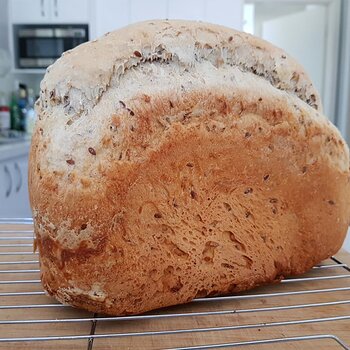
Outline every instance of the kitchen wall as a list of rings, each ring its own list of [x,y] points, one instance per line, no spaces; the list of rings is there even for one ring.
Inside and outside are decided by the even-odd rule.
[[[343,135],[346,137],[348,144],[350,144],[350,1],[346,0],[343,0],[341,10],[340,46],[340,52],[338,78],[339,81],[337,89],[336,114],[336,123]],[[350,249],[350,236],[349,238],[349,251]]]
[[[16,87],[19,82],[23,83],[30,87],[34,89],[35,94],[39,93],[39,88],[40,82],[43,77],[43,74],[30,74],[16,73],[8,72],[4,77],[0,77],[0,92],[5,93],[6,100],[9,101],[11,93]],[[8,52],[10,51],[10,47],[8,29],[8,4],[9,0],[0,0],[0,49],[6,50]]]
[[[247,21],[251,20],[250,27],[253,34],[266,40],[283,49],[296,59],[306,69],[322,99],[324,113],[333,123],[337,123],[337,96],[336,91],[338,82],[337,78],[339,53],[339,34],[341,18],[341,1],[333,0],[318,1],[308,0],[299,1],[295,0],[286,1],[268,0],[247,0],[251,11],[253,15],[248,16],[248,11],[245,11]]]
[[[8,9],[8,1],[6,0],[0,0],[0,49],[7,50],[5,51],[9,52],[8,33],[8,15],[7,17]],[[4,77],[0,77],[0,92],[2,91],[6,93],[7,97],[9,93],[9,92],[12,88],[13,83],[13,79],[12,75],[9,73]]]
[[[349,144],[350,144],[350,1],[344,0],[342,2],[341,15],[340,46],[340,52],[338,78],[339,81],[337,89],[336,118],[337,125]],[[350,252],[350,227],[343,247]]]
[[[281,6],[276,5],[276,3],[261,2],[253,4],[255,8],[254,11],[255,15],[254,22],[255,20],[254,34],[258,36],[262,36],[263,32],[263,23],[270,20],[284,16],[293,14],[294,13],[304,11],[306,5],[301,3],[296,4],[288,3]]]
[[[14,73],[9,73],[4,77],[0,77],[0,92],[3,92],[7,101],[10,101],[12,91],[14,91],[18,85],[19,82],[25,84],[30,88],[34,90],[35,95],[38,95],[40,88],[40,83],[44,75],[38,74],[34,75]]]
[[[7,24],[8,18],[7,14],[8,12],[8,0],[0,0],[0,47],[9,48],[3,46],[7,44],[8,32]]]

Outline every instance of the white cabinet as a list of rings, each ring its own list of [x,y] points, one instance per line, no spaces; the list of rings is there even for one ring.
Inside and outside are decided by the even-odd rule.
[[[29,203],[28,186],[28,156],[21,156],[12,159],[6,160],[0,162],[0,217],[31,217],[31,212]]]
[[[206,3],[202,0],[190,0],[192,1],[184,0],[168,0],[169,4],[168,9],[169,9],[168,18],[173,19],[196,20],[204,20],[205,16],[205,11]]]
[[[200,20],[228,26],[240,30],[242,29],[243,9],[244,0],[147,0],[93,0],[92,13],[93,13],[91,38],[94,39],[101,36],[107,32],[111,31],[135,22],[154,19],[177,19]]]
[[[11,19],[13,23],[48,23],[50,19],[50,4],[48,0],[30,0],[32,1],[24,0],[10,0],[9,2],[11,14]]]
[[[172,19],[198,20],[227,26],[238,30],[242,30],[243,6],[244,0],[205,0],[207,1],[199,0],[168,0],[168,11],[167,18]]]
[[[149,0],[145,1],[139,0],[130,0],[130,23],[133,23],[146,20],[155,19],[163,19],[167,18],[167,6],[168,8],[167,0],[162,1],[156,0]]]
[[[84,24],[89,22],[89,0],[74,0],[72,3],[72,0],[52,0],[52,9],[51,13],[52,17],[52,22],[57,23],[77,23]]]
[[[11,199],[10,200],[10,195],[13,187],[11,174],[10,173],[9,164],[6,162],[0,162],[0,217],[1,217],[8,203]]]
[[[90,0],[29,0],[9,0],[10,8],[10,16],[12,24],[28,24],[53,23],[57,24],[64,23],[89,23],[89,8]]]
[[[93,3],[93,11],[94,15],[92,23],[92,27],[91,38],[94,39],[99,37],[106,33],[117,29],[125,26],[129,24],[129,0],[95,0]]]
[[[206,12],[205,21],[218,24],[239,30],[243,31],[243,12],[244,0],[207,0],[206,3],[205,14]]]
[[[0,217],[31,217],[31,212],[29,203],[28,186],[28,156],[21,156],[7,160],[0,161]]]
[[[16,216],[19,215],[19,217],[31,217],[32,215],[29,202],[28,181],[28,157],[21,157],[17,159],[14,159],[13,163],[14,171],[18,176],[14,175],[16,180],[17,177],[17,182],[14,187],[17,197]]]

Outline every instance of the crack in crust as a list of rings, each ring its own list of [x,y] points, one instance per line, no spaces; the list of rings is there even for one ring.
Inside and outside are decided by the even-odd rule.
[[[190,70],[194,68],[195,62],[200,64],[207,61],[220,70],[223,65],[237,67],[243,71],[251,73],[267,81],[277,89],[285,91],[294,95],[315,109],[322,111],[320,99],[318,94],[305,72],[295,61],[282,51],[261,40],[233,30],[225,28],[225,41],[222,36],[223,27],[192,22],[170,21],[164,29],[164,22],[158,21],[159,29],[147,37],[147,22],[128,27],[131,33],[142,33],[147,38],[146,43],[138,45],[120,36],[115,32],[89,44],[83,45],[73,50],[67,52],[52,66],[48,68],[46,76],[41,86],[40,106],[45,109],[59,105],[63,106],[65,113],[78,119],[81,114],[88,114],[99,102],[104,93],[114,84],[118,83],[127,70],[138,67],[146,63],[165,62],[180,66],[185,70]],[[64,66],[72,75],[76,74],[76,55],[81,54],[88,54],[89,47],[95,45],[101,46],[101,51],[110,44],[114,44],[115,50],[104,57],[97,57],[103,62],[103,69],[98,69],[99,62],[95,62],[97,67],[88,65],[85,72],[81,72],[84,77],[88,74],[97,77],[93,87],[68,79],[60,71],[59,66]],[[202,40],[195,40],[196,32],[201,32]],[[138,50],[130,49],[131,44],[137,45]],[[168,40],[170,36],[175,35],[176,39]],[[176,40],[181,43],[174,46]],[[181,22],[189,27],[181,26]],[[94,55],[94,49],[89,54]]]

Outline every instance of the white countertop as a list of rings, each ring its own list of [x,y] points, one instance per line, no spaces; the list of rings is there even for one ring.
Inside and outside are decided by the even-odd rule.
[[[24,139],[19,140],[15,142],[13,142],[6,144],[0,144],[0,161],[4,161],[5,160],[10,159],[21,156],[24,156],[28,154],[30,145],[30,136],[29,136]]]

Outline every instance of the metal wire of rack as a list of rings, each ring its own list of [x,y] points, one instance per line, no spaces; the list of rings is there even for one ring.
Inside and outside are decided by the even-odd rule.
[[[38,255],[30,251],[33,236],[32,219],[27,219],[0,219],[0,349],[34,349],[41,349],[40,344],[54,344],[58,341],[61,349],[67,348],[82,349],[100,349],[104,348],[133,349],[212,349],[242,347],[260,347],[276,345],[288,349],[294,344],[300,344],[301,349],[318,347],[328,349],[350,349],[349,343],[350,337],[350,267],[335,256],[314,268],[307,275],[283,280],[281,284],[265,287],[238,295],[204,298],[199,298],[188,304],[135,316],[109,317],[78,310],[59,303],[45,295],[40,284]]]

